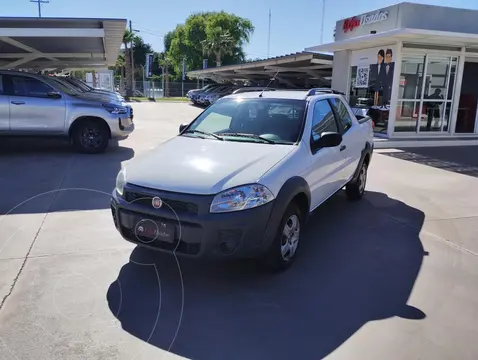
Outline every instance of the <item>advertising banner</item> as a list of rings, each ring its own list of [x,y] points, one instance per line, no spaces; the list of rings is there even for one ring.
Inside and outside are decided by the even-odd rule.
[[[152,54],[146,54],[146,63],[145,61],[146,66],[145,73],[146,73],[146,77],[149,78],[152,76],[152,72],[154,55]]]
[[[383,110],[388,110],[390,102],[391,93],[393,88],[393,76],[395,65],[393,57],[395,50],[394,46],[384,46],[380,47],[372,48],[352,52],[352,74],[355,74],[355,78],[352,79],[352,90],[365,89],[365,94],[363,95],[369,99],[373,107],[379,107]]]
[[[182,81],[184,81],[186,76],[186,60],[187,59],[183,58],[182,65]]]

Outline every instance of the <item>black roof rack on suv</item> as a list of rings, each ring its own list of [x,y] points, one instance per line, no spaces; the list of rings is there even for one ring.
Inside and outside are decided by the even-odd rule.
[[[316,95],[320,93],[329,93],[334,94],[345,95],[344,93],[330,88],[313,88],[309,90],[306,96],[311,96]]]

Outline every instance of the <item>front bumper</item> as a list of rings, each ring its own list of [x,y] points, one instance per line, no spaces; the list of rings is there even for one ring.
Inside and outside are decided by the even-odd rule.
[[[111,131],[111,137],[117,139],[123,139],[127,137],[134,131],[135,127],[132,117],[123,115],[119,116],[112,116],[108,121]]]
[[[114,191],[111,202],[111,211],[116,228],[125,239],[133,243],[152,249],[186,256],[206,258],[256,257],[266,250],[271,242],[264,238],[274,202],[252,209],[228,213],[216,214],[210,214],[209,209],[213,196],[182,194],[149,189],[128,184],[122,198]],[[162,208],[157,209],[152,206],[152,197],[160,197],[163,202]],[[155,229],[154,235],[146,236],[141,235],[147,227]]]

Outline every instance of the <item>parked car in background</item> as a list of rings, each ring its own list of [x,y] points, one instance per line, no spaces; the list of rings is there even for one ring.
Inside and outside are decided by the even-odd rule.
[[[206,100],[206,97],[210,97],[212,95],[218,94],[226,91],[232,87],[229,85],[222,85],[222,86],[212,89],[212,90],[200,93],[196,99],[197,104],[201,105],[202,106],[208,106],[210,101]]]
[[[187,98],[190,99],[191,99],[192,95],[197,93],[205,91],[214,87],[220,86],[217,84],[209,84],[199,89],[193,89],[188,91],[186,95]]]
[[[237,88],[238,87],[231,86],[231,87],[224,88],[226,89],[216,91],[204,96],[204,103],[202,103],[206,106],[208,106],[214,103],[219,99],[225,96],[232,94]]]
[[[98,94],[102,94],[109,95],[116,98],[121,101],[125,100],[123,96],[119,93],[115,91],[111,91],[102,89],[97,89],[90,86],[82,81],[78,79],[64,76],[55,76],[55,78],[62,81],[66,84],[66,83],[74,87],[79,91],[85,93]]]
[[[102,153],[107,147],[110,139],[120,139],[125,138],[134,130],[131,109],[127,104],[111,97],[111,95],[99,94],[90,95],[81,93],[47,76],[23,72],[0,70],[0,80],[3,90],[0,94],[0,136],[55,136],[67,139],[79,151],[85,153]]]
[[[207,89],[203,90],[201,90],[192,94],[191,95],[190,99],[194,104],[198,105],[200,104],[199,101],[200,97],[204,94],[210,93],[214,91],[219,88],[221,88],[225,85],[221,84],[216,84]]]
[[[263,87],[241,87],[237,89],[231,94],[236,94],[248,92],[263,91],[273,91],[277,90],[275,88]]]
[[[261,95],[251,92],[226,96],[209,107],[190,123],[181,125],[178,136],[162,143],[140,160],[133,159],[119,172],[111,202],[113,220],[117,229],[126,240],[147,248],[191,257],[225,259],[244,257],[258,257],[274,269],[281,270],[287,268],[296,257],[308,215],[343,187],[350,200],[359,200],[363,196],[373,149],[373,134],[370,118],[357,119],[342,95],[312,90],[308,91],[267,91]]]
[[[108,91],[85,90],[81,86],[77,86],[76,82],[69,81],[69,78],[64,77],[60,76],[49,76],[48,78],[58,82],[64,86],[69,88],[73,91],[75,91],[86,97],[94,98],[99,96],[104,97],[108,97],[115,101],[125,102],[125,99],[117,93]],[[133,110],[131,104],[126,103],[125,107],[127,108],[130,115],[131,119],[133,119]]]

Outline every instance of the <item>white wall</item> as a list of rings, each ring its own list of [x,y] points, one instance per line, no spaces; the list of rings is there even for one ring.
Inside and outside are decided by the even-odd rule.
[[[332,79],[332,83],[331,85],[333,89],[343,92],[348,96],[349,91],[348,86],[351,56],[352,51],[348,50],[340,51],[334,52],[333,68]]]

